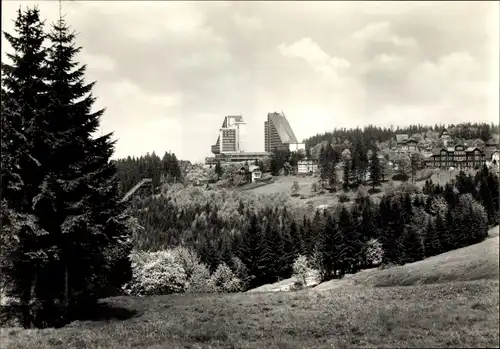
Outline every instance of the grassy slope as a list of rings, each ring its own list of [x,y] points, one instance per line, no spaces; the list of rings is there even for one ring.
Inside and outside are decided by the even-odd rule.
[[[142,298],[123,297],[109,300],[111,304],[138,311],[136,316],[124,320],[84,322],[77,322],[63,329],[35,330],[3,329],[1,341],[3,348],[228,348],[325,348],[338,347],[485,347],[498,346],[498,280],[484,280],[472,282],[387,288],[370,288],[348,287],[327,291],[305,291],[294,293],[253,293],[226,295],[170,296]]]
[[[319,285],[315,288],[321,291],[348,285],[373,286],[377,287],[394,286],[405,286],[438,283],[445,283],[451,281],[469,281],[485,279],[499,280],[499,242],[498,227],[492,229],[490,235],[497,235],[477,244],[452,251],[417,262],[382,270],[377,268],[362,271],[356,274],[347,276],[341,280],[332,280]]]
[[[383,347],[498,347],[499,306],[498,257],[498,235],[479,244],[431,258],[424,261],[382,271],[366,271],[336,283],[324,283],[315,288],[298,292],[250,293],[227,295],[184,295],[136,298],[123,296],[105,301],[121,311],[121,320],[108,317],[97,321],[76,322],[63,329],[36,330],[2,329],[0,341],[2,348],[219,348],[312,348]],[[360,287],[360,285],[390,285],[394,284],[414,284],[406,287]],[[431,281],[448,281],[440,284],[421,285]],[[450,281],[455,279],[475,281]],[[358,285],[353,285],[352,280],[357,280]]]
[[[353,275],[348,275],[340,280],[333,280],[322,283],[315,287],[316,290],[327,290],[340,287],[357,285],[364,286],[405,286],[422,284],[441,283],[449,281],[471,281],[481,279],[499,279],[499,226],[489,230],[490,238],[478,244],[441,254],[421,261],[383,270],[377,268],[365,270]],[[247,292],[265,292],[288,291],[295,281],[294,277],[275,283],[261,286]],[[309,286],[314,286],[316,282],[317,273],[312,272],[307,281]]]
[[[257,194],[285,193],[290,194],[294,180],[298,182],[300,187],[299,194],[308,197],[305,199],[300,199],[299,197],[291,198],[292,202],[298,206],[305,206],[310,202],[313,208],[323,204],[330,205],[336,205],[339,203],[338,196],[341,192],[333,193],[327,193],[320,195],[311,196],[311,187],[312,183],[317,182],[318,178],[311,176],[280,176],[275,178],[274,182],[253,187],[244,188],[246,191]],[[433,170],[434,173],[431,177],[434,183],[439,183],[443,185],[458,174],[458,171],[440,170]],[[390,180],[382,184],[382,192],[371,197],[382,197],[384,188],[392,184],[398,187],[403,182]],[[348,194],[353,201],[357,191],[350,191]],[[423,187],[426,181],[414,182],[418,187]],[[422,176],[430,170],[426,170],[418,172],[417,177]],[[338,178],[342,178],[341,170]]]

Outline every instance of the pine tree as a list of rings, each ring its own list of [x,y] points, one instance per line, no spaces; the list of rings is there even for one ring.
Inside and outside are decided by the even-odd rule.
[[[361,248],[357,228],[359,227],[354,225],[354,223],[350,213],[345,206],[342,206],[339,211],[338,216],[339,241],[342,243],[337,243],[336,249],[337,259],[339,262],[341,275],[343,275],[350,271],[354,270],[360,256],[360,252]]]
[[[428,219],[428,220],[425,232],[424,244],[425,252],[425,256],[428,257],[434,256],[441,253],[441,242],[439,237],[438,232],[433,223],[432,219]]]
[[[320,171],[319,175],[320,179],[321,187],[324,188],[328,178],[328,166],[327,149],[325,149],[323,145],[320,149],[319,156],[319,171]]]
[[[424,244],[417,232],[412,226],[405,226],[403,234],[403,255],[402,262],[409,263],[421,260],[425,257]]]
[[[381,167],[376,148],[374,148],[372,152],[372,155],[370,161],[370,179],[372,183],[372,188],[375,189],[375,187],[380,185],[381,181]]]
[[[337,275],[337,272],[340,268],[343,261],[341,253],[344,247],[342,244],[341,238],[336,221],[333,215],[329,214],[326,219],[326,221],[320,234],[317,241],[316,253],[317,255],[317,262],[321,279],[324,281],[328,280]]]
[[[383,261],[384,265],[389,263],[396,264],[402,261],[401,255],[402,247],[402,234],[404,225],[402,221],[400,204],[396,201],[395,201],[390,204],[387,220],[388,220],[386,229],[382,229],[381,241],[384,252]]]
[[[290,241],[292,245],[292,256],[294,261],[299,255],[304,255],[305,253],[305,248],[303,239],[301,235],[301,232],[298,225],[294,219],[293,219],[291,223],[289,228],[290,232]]]
[[[34,308],[41,308],[45,300],[41,298],[39,277],[47,267],[48,261],[55,253],[53,241],[46,230],[53,224],[47,219],[41,221],[37,215],[43,210],[50,214],[51,207],[44,200],[51,195],[48,186],[44,184],[44,179],[49,173],[50,150],[53,144],[53,137],[47,133],[47,86],[44,79],[47,73],[45,65],[46,51],[42,46],[44,40],[43,25],[37,8],[23,10],[18,9],[18,15],[14,25],[14,31],[17,36],[3,33],[15,52],[7,55],[12,64],[2,63],[2,167],[2,187],[3,206],[7,209],[2,218],[6,220],[7,225],[2,233],[11,243],[2,250],[2,275],[8,282],[11,295],[20,299],[22,311],[22,323],[24,327],[45,326],[38,321],[40,313]]]
[[[349,181],[349,170],[350,172],[349,166],[349,162],[346,160],[344,160],[343,171],[343,190],[347,192],[349,189],[350,182]]]
[[[260,246],[260,253],[258,257],[258,277],[260,281],[259,284],[263,284],[272,283],[278,280],[281,266],[280,267],[278,259],[279,257],[277,251],[275,251],[276,235],[276,231],[274,227],[274,223],[269,221],[265,223],[259,242]]]
[[[84,310],[90,310],[96,303],[98,298],[107,294],[107,289],[121,286],[130,276],[130,267],[127,256],[130,250],[129,239],[128,218],[120,201],[115,164],[109,161],[115,148],[110,133],[94,139],[93,135],[99,126],[100,118],[105,110],[91,111],[95,100],[91,93],[94,83],[84,83],[85,66],[78,66],[75,57],[82,48],[74,46],[75,34],[70,32],[64,20],[60,19],[52,28],[52,32],[48,36],[51,42],[48,60],[48,73],[47,77],[50,87],[48,109],[50,115],[48,129],[54,134],[55,140],[50,156],[51,173],[46,185],[58,194],[50,198],[57,214],[51,217],[57,224],[51,232],[57,242],[60,258],[54,264],[51,277],[62,290],[54,290],[65,306],[67,315],[76,314]]]
[[[217,180],[221,180],[220,179],[223,173],[223,171],[221,166],[220,161],[217,161],[217,162],[215,166],[215,172],[217,176]]]
[[[446,216],[446,220],[442,216],[438,214],[435,219],[435,223],[434,228],[439,239],[440,253],[449,252],[453,247],[453,243],[451,235],[450,237],[450,232],[447,227],[446,222],[452,220],[451,214],[447,213]]]
[[[253,213],[248,213],[249,220],[248,227],[244,229],[242,239],[238,253],[239,253],[239,257],[249,271],[249,281],[252,286],[258,285],[260,282],[260,276],[262,273],[259,268],[259,264],[262,254],[262,239],[261,228],[259,225],[257,215]]]

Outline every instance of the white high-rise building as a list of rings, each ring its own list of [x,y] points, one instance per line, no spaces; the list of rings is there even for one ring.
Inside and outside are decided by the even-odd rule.
[[[219,131],[219,135],[216,144],[211,146],[212,153],[216,154],[233,153],[241,152],[242,150],[241,144],[242,146],[241,132],[245,123],[241,115],[235,116],[226,116],[222,125]]]

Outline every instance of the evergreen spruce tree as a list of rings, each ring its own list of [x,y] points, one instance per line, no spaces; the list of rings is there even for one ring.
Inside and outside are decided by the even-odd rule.
[[[278,259],[279,257],[274,249],[275,240],[275,233],[276,231],[273,225],[273,222],[268,222],[265,223],[263,230],[263,234],[261,234],[260,242],[260,253],[258,259],[258,268],[259,272],[258,275],[260,280],[259,284],[265,284],[272,283],[277,281],[280,273],[280,267]]]
[[[111,133],[96,138],[92,137],[98,128],[104,110],[92,111],[95,100],[91,92],[95,83],[86,84],[84,80],[86,66],[78,64],[75,59],[81,48],[74,45],[75,36],[62,18],[52,26],[52,32],[48,36],[51,42],[49,53],[47,79],[50,86],[48,112],[50,116],[48,128],[55,136],[55,141],[51,151],[51,170],[47,186],[53,188],[57,195],[51,198],[57,214],[51,217],[58,225],[51,233],[55,237],[61,257],[55,264],[52,278],[62,284],[63,292],[62,300],[68,315],[74,314],[91,309],[96,303],[98,298],[107,295],[109,289],[119,287],[130,277],[130,266],[127,257],[130,251],[128,221],[124,206],[120,201],[115,165],[109,160],[114,151],[114,142]]]
[[[341,275],[343,275],[350,271],[352,271],[357,263],[357,259],[359,256],[361,249],[356,229],[359,227],[353,227],[353,221],[350,213],[346,207],[342,206],[339,211],[338,216],[338,229],[340,238],[338,240],[339,242],[335,248],[336,249],[337,259],[339,263]]]
[[[321,187],[324,188],[326,184],[328,177],[328,166],[327,149],[324,148],[324,146],[321,146],[319,154],[319,163],[320,179]]]
[[[8,291],[10,296],[19,298],[22,311],[22,323],[24,327],[47,326],[43,322],[43,308],[46,301],[50,302],[51,296],[41,299],[44,281],[38,277],[44,275],[50,260],[56,255],[53,239],[47,231],[52,225],[51,219],[46,219],[54,210],[46,200],[53,194],[44,180],[50,173],[50,151],[54,141],[47,129],[47,114],[46,107],[48,103],[46,77],[46,50],[42,45],[46,37],[43,31],[43,23],[37,8],[23,10],[19,10],[14,26],[14,35],[3,33],[15,52],[7,54],[11,64],[2,62],[2,167],[2,205],[6,210],[2,215],[6,226],[2,228],[2,234],[10,243],[2,248],[1,274],[9,284]]]
[[[441,242],[438,233],[437,229],[433,223],[432,219],[428,219],[427,226],[426,226],[424,243],[425,251],[425,256],[428,257],[434,256],[441,253]]]
[[[261,228],[259,224],[257,215],[253,213],[246,213],[249,218],[248,228],[244,229],[239,251],[239,257],[248,270],[249,274],[249,282],[251,286],[255,286],[259,284],[261,280],[260,276],[262,275],[261,268],[259,267],[262,254],[262,239]]]
[[[284,229],[281,234],[281,241],[282,241],[281,245],[283,249],[283,252],[279,259],[280,267],[280,278],[288,278],[292,276],[293,268],[293,264],[295,260],[295,255],[294,244],[292,238],[288,229]]]
[[[221,161],[217,161],[216,165],[215,166],[215,172],[217,176],[217,180],[221,180],[220,179],[223,173],[222,168],[220,162]]]
[[[349,164],[348,160],[345,159],[344,161],[343,170],[343,190],[347,192],[349,189],[350,182],[349,181],[349,173],[350,171]]]
[[[351,220],[351,224],[349,234],[347,238],[346,244],[351,246],[352,255],[349,266],[349,270],[353,273],[357,272],[360,268],[362,263],[363,257],[363,234],[366,233],[363,229],[362,223],[362,213],[357,206],[354,206],[351,211],[352,212],[346,211],[349,215]]]
[[[422,260],[425,256],[424,246],[423,242],[415,229],[411,226],[407,225],[404,229],[403,236],[403,255],[402,262],[406,263],[410,263]]]
[[[324,281],[328,280],[337,275],[337,271],[339,270],[342,263],[341,253],[343,248],[341,238],[335,218],[333,215],[329,214],[324,225],[320,235],[318,236],[316,251],[317,262],[321,279]]]
[[[388,223],[387,227],[382,232],[381,239],[381,243],[384,251],[383,262],[385,264],[396,264],[401,262],[402,241],[401,240],[404,226],[402,222],[401,211],[400,205],[397,201],[393,201],[390,207],[389,216],[387,217]]]
[[[293,219],[290,225],[290,242],[292,246],[292,257],[294,261],[299,255],[304,255],[305,253],[305,247],[301,232],[299,226],[294,219]]]
[[[381,181],[381,170],[380,161],[378,157],[377,150],[375,147],[372,152],[372,155],[370,161],[370,179],[372,183],[372,188],[375,189],[375,187],[380,185]]]

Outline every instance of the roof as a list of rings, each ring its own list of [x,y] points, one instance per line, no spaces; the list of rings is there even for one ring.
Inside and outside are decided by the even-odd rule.
[[[433,148],[432,150],[432,154],[435,155],[439,155],[444,148]]]
[[[487,159],[491,159],[494,154],[500,152],[496,149],[486,149],[488,150],[484,150],[485,158]]]
[[[249,172],[253,172],[257,170],[260,170],[260,167],[255,165],[250,165],[249,168]]]
[[[485,143],[490,146],[494,146],[498,145],[498,140],[494,137],[490,137],[492,138],[488,139],[487,143],[486,141]]]
[[[407,139],[407,142],[413,142],[418,143],[418,142],[415,138],[411,137]]]
[[[408,139],[409,137],[409,135],[407,134],[397,134],[395,135],[396,137],[396,141],[398,142],[402,142]]]
[[[181,160],[179,163],[179,167],[181,171],[181,173],[185,173],[192,165],[190,161]]]
[[[449,133],[446,128],[443,128],[443,129],[440,134],[439,137],[440,139],[443,135],[444,134],[445,134],[449,136]]]
[[[289,123],[284,114],[274,113],[268,113],[268,118],[274,125],[282,143],[299,143]]]

